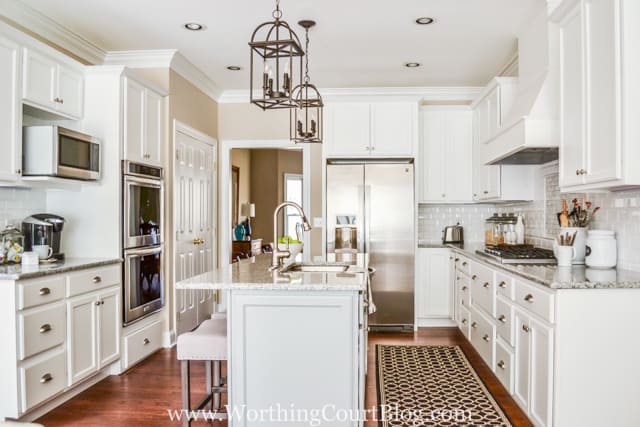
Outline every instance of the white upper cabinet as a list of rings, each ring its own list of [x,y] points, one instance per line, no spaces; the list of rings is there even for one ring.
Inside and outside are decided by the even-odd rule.
[[[632,0],[570,0],[562,3],[553,14],[552,19],[558,25],[560,44],[561,135],[560,148],[560,186],[564,190],[614,189],[640,185],[640,169],[634,164],[640,153],[640,124],[637,119],[640,112],[636,101],[640,95],[640,84],[637,77],[640,73],[640,52],[634,44],[640,37],[640,30],[636,24],[640,18],[640,2]]]
[[[472,201],[472,112],[468,106],[429,106],[422,109],[422,139],[420,145],[420,189],[420,201],[434,203],[456,203]]]
[[[0,139],[3,145],[3,154],[0,158],[0,180],[14,181],[20,178],[22,165],[21,151],[21,117],[19,89],[19,71],[20,49],[18,44],[0,35]]]
[[[74,68],[57,60],[52,56],[30,48],[24,48],[23,55],[23,88],[22,95],[24,103],[73,119],[81,119],[83,114],[84,79],[81,64]]]
[[[164,120],[164,97],[153,90],[128,77],[123,77],[124,93],[123,107],[124,111],[124,158],[131,161],[158,166],[162,166],[162,156]]]
[[[417,102],[379,102],[375,103],[359,102],[335,102],[327,105],[325,115],[325,130],[324,153],[326,157],[414,157],[417,138]]]

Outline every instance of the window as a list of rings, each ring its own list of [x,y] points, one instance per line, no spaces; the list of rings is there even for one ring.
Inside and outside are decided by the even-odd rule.
[[[303,204],[303,175],[297,174],[284,174],[284,200],[294,202],[302,206]],[[301,224],[302,220],[297,210],[291,207],[286,207],[285,210],[284,231],[284,235],[297,239],[296,230],[296,224]]]

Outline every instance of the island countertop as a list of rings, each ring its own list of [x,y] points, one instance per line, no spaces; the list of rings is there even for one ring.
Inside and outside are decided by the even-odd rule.
[[[280,272],[275,274],[269,270],[271,257],[267,255],[259,255],[236,263],[223,266],[215,270],[204,273],[176,283],[176,289],[193,289],[226,290],[230,289],[259,290],[281,290],[298,291],[302,290],[311,291],[325,290],[336,291],[365,291],[367,286],[367,275],[362,259],[343,273],[295,272]]]

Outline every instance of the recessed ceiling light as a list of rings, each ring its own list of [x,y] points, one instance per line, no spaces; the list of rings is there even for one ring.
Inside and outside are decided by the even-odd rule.
[[[226,66],[227,70],[236,71],[242,70],[240,66],[231,65],[233,66]]]
[[[193,22],[189,22],[189,23],[184,24],[184,28],[191,31],[200,31],[205,29],[205,26],[201,24]]]
[[[410,68],[416,68],[421,66],[421,64],[417,62],[408,62],[404,64],[405,67]]]
[[[435,21],[435,19],[430,17],[420,17],[415,20],[416,23],[420,25],[429,25],[434,23]]]

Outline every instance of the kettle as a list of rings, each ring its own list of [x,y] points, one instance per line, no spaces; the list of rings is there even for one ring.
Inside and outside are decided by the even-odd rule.
[[[443,229],[442,236],[442,244],[455,243],[464,243],[463,228],[458,222],[456,225],[447,226]]]

